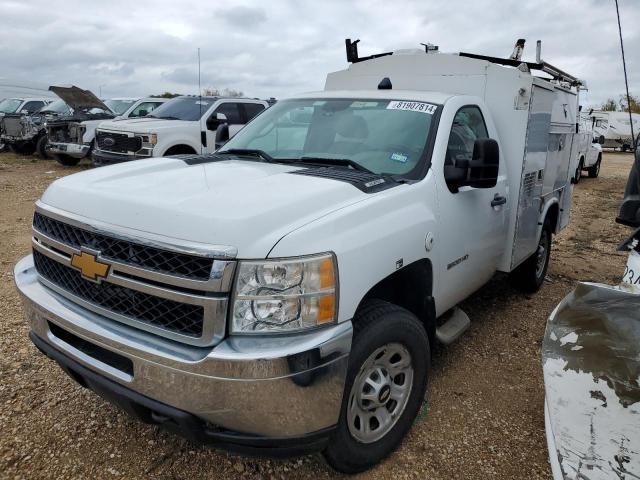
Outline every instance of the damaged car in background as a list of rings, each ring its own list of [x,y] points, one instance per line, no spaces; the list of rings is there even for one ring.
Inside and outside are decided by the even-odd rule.
[[[95,127],[104,120],[111,119],[116,116],[106,105],[91,92],[74,86],[67,87],[51,86],[49,89],[61,98],[74,111],[71,115],[47,122],[46,127],[48,139],[47,150],[61,165],[70,166],[78,164],[81,159],[89,155],[92,145]]]
[[[30,155],[36,152],[43,158],[47,158],[46,147],[47,142],[46,123],[72,114],[72,110],[67,106],[63,100],[57,100],[44,106],[34,113],[28,113],[28,110],[24,110],[23,113],[14,113],[6,114],[0,118],[0,143],[4,144],[12,150],[17,153],[25,155]]]
[[[0,119],[9,114],[18,114],[18,115],[34,113],[54,100],[50,98],[36,97],[29,97],[27,98],[5,98],[0,101]],[[4,142],[0,139],[0,151],[4,150],[6,146]]]
[[[84,158],[90,155],[95,143],[95,133],[96,127],[106,120],[138,117],[144,116],[166,101],[164,98],[123,99],[119,98],[102,101],[91,92],[74,86],[67,87],[53,86],[49,88],[73,109],[72,115],[46,123],[48,139],[47,151],[54,156],[59,163],[66,166],[76,165]]]

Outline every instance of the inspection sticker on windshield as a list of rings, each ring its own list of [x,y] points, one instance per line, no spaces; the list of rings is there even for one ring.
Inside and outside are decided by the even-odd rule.
[[[390,160],[395,161],[401,163],[406,163],[408,159],[408,156],[404,154],[395,152],[391,154],[390,159]]]
[[[209,103],[210,102],[202,101],[196,101],[195,104],[198,105],[208,105]]]
[[[391,101],[386,108],[396,110],[402,110],[418,112],[429,114],[431,115],[435,113],[437,106],[432,104],[422,102],[402,101]]]

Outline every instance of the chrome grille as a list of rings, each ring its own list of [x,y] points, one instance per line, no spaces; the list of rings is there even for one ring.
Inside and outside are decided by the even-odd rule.
[[[137,231],[98,222],[90,223],[79,217],[42,204],[38,201],[33,221],[33,237],[32,241],[34,262],[41,283],[76,304],[106,318],[170,339],[197,346],[212,346],[224,338],[230,289],[236,264],[234,259],[236,252],[233,247],[182,242],[177,244],[171,239],[151,234],[146,238],[138,237]],[[108,265],[107,269],[98,275],[88,273],[95,264]]]
[[[198,337],[202,336],[204,311],[202,306],[186,304],[148,294],[106,282],[98,284],[84,279],[79,272],[56,261],[35,250],[33,251],[34,263],[39,275],[72,294],[112,312],[129,317],[134,318],[139,321],[183,335]]]
[[[131,137],[126,134],[101,131],[96,131],[96,141],[99,149],[105,151],[119,153],[138,152],[142,147],[142,139],[138,136]]]
[[[100,251],[103,258],[120,261],[129,264],[171,275],[178,275],[188,278],[206,280],[210,277],[214,259],[194,256],[172,252],[111,237],[79,228],[45,216],[36,212],[33,219],[33,225],[34,229],[52,238],[75,248],[85,247]]]

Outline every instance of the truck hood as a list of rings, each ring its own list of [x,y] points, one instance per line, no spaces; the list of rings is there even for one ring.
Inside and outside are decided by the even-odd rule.
[[[370,197],[350,184],[329,179],[289,174],[300,167],[233,159],[190,166],[178,158],[162,158],[131,162],[74,174],[56,181],[45,192],[41,200],[42,204],[85,218],[88,223],[95,221],[135,230],[134,234],[139,236],[160,235],[174,240],[235,247],[239,258],[265,258],[276,243],[288,233],[320,217]]]
[[[105,129],[117,131],[124,131],[136,133],[154,133],[159,130],[168,129],[174,129],[177,127],[184,127],[193,125],[197,126],[198,122],[196,121],[170,120],[145,117],[146,118],[126,119],[117,119],[105,122],[101,125],[101,129]]]
[[[93,108],[101,108],[108,112],[111,110],[98,98],[89,90],[83,90],[75,86],[50,86],[49,90],[53,92],[75,111],[86,110]]]

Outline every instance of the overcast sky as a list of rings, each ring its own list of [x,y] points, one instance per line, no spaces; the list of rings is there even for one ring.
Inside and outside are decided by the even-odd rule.
[[[420,42],[432,42],[446,52],[464,51],[504,57],[509,55],[518,36],[528,39],[523,58],[534,60],[536,39],[543,40],[543,59],[587,81],[590,89],[581,103],[598,104],[608,97],[618,98],[624,87],[614,0],[557,0],[509,1],[505,0],[445,1],[428,0],[410,1],[295,1],[291,0],[249,1],[233,0],[219,1],[111,0],[102,2],[67,0],[57,2],[34,0],[0,0],[0,80],[43,84],[73,84],[108,96],[140,96],[164,92],[197,93],[197,47],[201,48],[203,87],[239,89],[249,96],[282,98],[293,93],[323,89],[325,73],[347,67],[343,38],[360,38],[360,55],[419,46]],[[620,0],[631,93],[640,93],[640,0]]]

